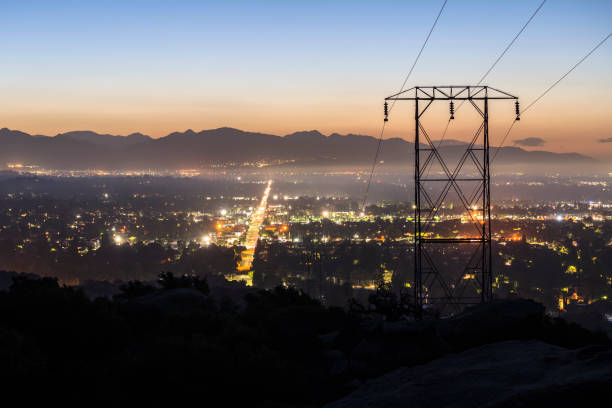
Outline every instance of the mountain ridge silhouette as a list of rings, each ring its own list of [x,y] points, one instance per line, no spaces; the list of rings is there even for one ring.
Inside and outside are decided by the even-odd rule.
[[[0,128],[0,142],[4,148],[0,150],[0,164],[19,163],[53,169],[102,169],[115,170],[138,169],[172,169],[205,167],[212,164],[230,164],[241,165],[264,161],[271,163],[289,163],[308,166],[371,165],[378,142],[377,138],[366,135],[332,133],[328,136],[316,130],[300,131],[282,136],[272,134],[246,131],[229,127],[222,127],[217,129],[176,131],[157,139],[141,133],[133,133],[126,136],[103,134],[87,130],[64,132],[54,136],[32,135],[22,131]],[[502,147],[497,162],[501,164],[536,163],[562,164],[595,163],[596,159],[576,153],[554,153],[541,150],[528,151],[518,147]],[[391,138],[382,141],[379,160],[387,164],[405,165],[410,163],[414,154],[414,143],[403,139]],[[464,151],[465,143],[458,141],[446,141],[441,148],[445,155],[456,158]]]

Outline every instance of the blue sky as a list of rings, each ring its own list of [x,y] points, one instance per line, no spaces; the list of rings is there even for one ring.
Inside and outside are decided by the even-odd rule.
[[[77,128],[124,134],[138,130],[158,137],[175,130],[228,126],[281,134],[304,129],[318,129],[324,132],[377,134],[380,125],[382,98],[398,90],[443,1],[390,1],[386,2],[334,1],[285,2],[119,1],[1,1],[0,51],[5,58],[0,66],[0,125],[48,135]],[[612,30],[612,1],[549,1],[487,80],[488,84],[517,94],[526,105]],[[474,1],[450,0],[408,85],[476,83],[541,1]],[[549,141],[545,149],[612,156],[612,143],[603,145],[595,140],[611,136],[612,88],[612,44],[611,40],[535,107],[515,134],[517,138],[537,136]],[[411,137],[400,119],[390,125],[388,136]],[[574,141],[577,134],[583,135],[581,144]]]

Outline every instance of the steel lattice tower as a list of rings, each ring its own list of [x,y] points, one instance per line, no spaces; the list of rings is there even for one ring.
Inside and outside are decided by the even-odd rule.
[[[430,305],[443,312],[457,312],[467,305],[491,301],[492,295],[491,208],[489,142],[489,101],[494,100],[517,100],[518,98],[500,90],[485,86],[428,86],[411,88],[386,98],[385,101],[414,101],[415,106],[414,117],[415,124],[414,155],[414,294],[417,311],[422,311],[425,305]],[[435,101],[450,101],[451,120],[454,118],[454,101],[468,101],[481,119],[479,127],[470,141],[457,152],[458,162],[452,170],[442,156],[440,146],[436,146],[422,124],[422,117]],[[456,194],[465,222],[474,226],[473,234],[459,233],[443,237],[431,231],[450,191]],[[461,264],[466,261],[465,266],[443,274],[437,264],[446,261],[452,251],[459,251]],[[435,162],[440,170],[434,175],[428,176]],[[518,101],[516,101],[516,119],[519,119]],[[471,173],[465,170],[471,166]]]

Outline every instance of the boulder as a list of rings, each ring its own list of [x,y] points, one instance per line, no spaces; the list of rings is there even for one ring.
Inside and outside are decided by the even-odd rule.
[[[424,365],[399,369],[366,383],[346,397],[324,406],[328,408],[425,407],[485,407],[548,406],[569,406],[576,402],[580,406],[604,406],[609,402],[607,393],[612,381],[612,349],[607,346],[570,350],[537,341],[508,341],[484,346],[434,360]]]
[[[485,344],[512,339],[530,339],[537,335],[542,323],[545,311],[544,306],[532,300],[522,299],[503,299],[472,307],[450,318],[441,320],[438,325],[438,333],[446,341],[457,349],[461,350]]]

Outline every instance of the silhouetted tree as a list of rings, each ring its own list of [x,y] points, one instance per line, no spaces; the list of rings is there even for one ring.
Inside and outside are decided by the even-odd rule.
[[[197,290],[205,294],[209,294],[209,287],[206,279],[202,279],[198,276],[192,275],[184,275],[179,277],[175,277],[173,273],[165,271],[160,273],[159,277],[158,282],[162,288],[166,289],[187,288],[192,288]]]

